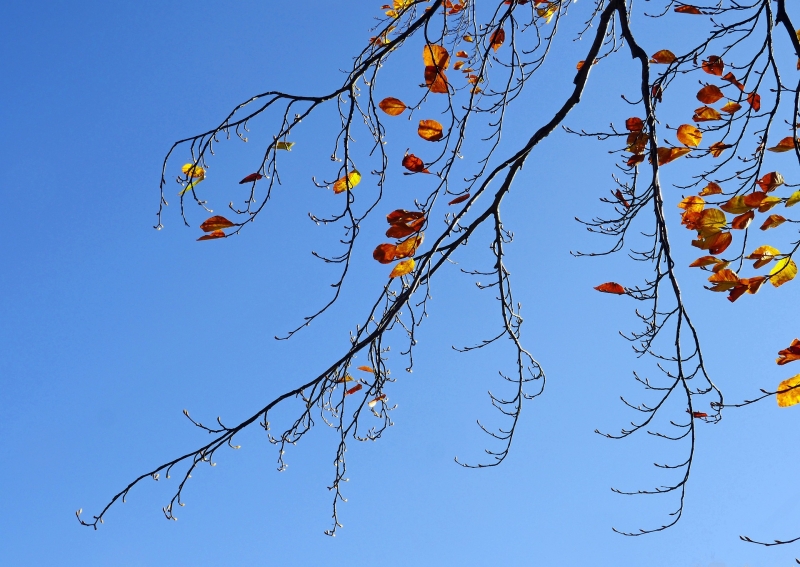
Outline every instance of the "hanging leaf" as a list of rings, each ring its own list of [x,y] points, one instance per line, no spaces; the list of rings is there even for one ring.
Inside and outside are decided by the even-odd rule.
[[[761,98],[759,94],[753,92],[748,95],[746,100],[751,107],[755,112],[759,112],[761,105]]]
[[[723,98],[723,93],[717,86],[713,85],[706,85],[697,93],[696,98],[701,102],[707,105],[712,104]]]
[[[779,226],[787,221],[782,215],[772,214],[767,218],[759,229],[764,231]]]
[[[736,273],[728,269],[724,269],[711,275],[707,280],[712,283],[712,287],[708,288],[712,291],[717,292],[721,292],[728,291],[733,288],[739,283],[739,279]]]
[[[370,373],[374,373],[374,369],[372,367],[368,366],[359,366],[357,369],[362,371]]]
[[[403,223],[422,218],[424,217],[424,213],[417,211],[408,211],[404,209],[396,209],[387,215],[386,219],[389,224],[395,224],[393,223],[403,222]]]
[[[433,93],[445,94],[449,92],[447,79],[445,75],[441,70],[434,66],[426,66],[424,74],[425,84],[429,89]]]
[[[712,265],[717,265],[723,263],[728,264],[725,261],[720,259],[713,256],[702,256],[691,263],[688,267],[699,267],[703,268]]]
[[[696,147],[702,142],[702,132],[693,125],[685,124],[679,127],[676,135],[678,140],[683,144],[690,147]]]
[[[779,384],[776,396],[778,407],[789,407],[800,403],[800,373],[798,375],[783,381]]]
[[[443,128],[442,124],[435,120],[421,120],[418,127],[418,135],[425,140],[433,142],[441,140],[443,136]]]
[[[660,166],[669,163],[682,156],[688,154],[691,150],[688,148],[657,148],[658,164]]]
[[[406,154],[403,159],[402,162],[403,167],[414,173],[430,173],[425,167],[423,161],[418,157],[413,154]]]
[[[374,408],[374,407],[378,402],[386,400],[387,398],[385,394],[381,394],[370,401],[367,404],[369,408]]]
[[[619,189],[617,189],[614,194],[615,196],[619,201],[626,209],[631,207],[629,206],[631,206],[629,202],[625,199],[622,193]]]
[[[469,54],[462,50],[461,50],[457,52],[455,56],[461,58],[468,58],[470,57]]]
[[[702,68],[706,73],[717,76],[722,76],[724,68],[724,64],[721,57],[713,55],[702,61]]]
[[[697,7],[689,5],[680,5],[675,7],[674,12],[679,13],[697,15],[702,15],[703,13]]]
[[[536,9],[538,16],[544,19],[546,24],[549,24],[553,17],[557,12],[559,4],[555,2],[550,2],[544,7]]]
[[[496,53],[502,45],[505,39],[505,33],[504,29],[500,28],[493,32],[490,38],[489,45]]]
[[[695,110],[694,114],[692,119],[696,122],[712,121],[721,120],[721,114],[716,110],[708,106],[704,106]]]
[[[295,142],[292,142],[280,141],[276,143],[276,150],[292,151],[291,150],[291,149],[295,144]]]
[[[415,262],[413,258],[409,258],[398,263],[391,272],[389,276],[390,278],[394,278],[402,276],[412,272],[415,268]]]
[[[767,196],[767,194],[760,191],[755,192],[751,193],[744,196],[743,199],[745,205],[750,208],[756,208],[760,207],[762,203]]]
[[[758,207],[758,212],[763,213],[768,211],[782,201],[781,197],[769,196],[763,199]]]
[[[423,62],[426,67],[436,67],[442,70],[447,70],[449,63],[449,53],[445,48],[439,45],[427,44],[423,48]]]
[[[380,263],[385,264],[393,262],[396,257],[396,246],[388,243],[384,243],[377,246],[373,252],[373,258]]]
[[[358,185],[361,179],[361,174],[355,169],[335,182],[333,186],[333,190],[335,194],[341,193]]]
[[[778,187],[785,183],[783,176],[778,172],[772,172],[765,174],[762,178],[757,181],[758,186],[765,192],[772,192]]]
[[[691,244],[696,247],[701,249],[708,250],[711,254],[715,255],[723,253],[728,248],[732,241],[732,236],[730,232],[720,232],[707,237],[704,236],[697,240],[693,240]]]
[[[205,232],[212,232],[235,226],[236,225],[224,217],[220,216],[212,216],[202,223],[199,227]]]
[[[652,58],[650,59],[650,63],[659,64],[670,64],[676,60],[676,56],[670,51],[665,49],[666,50],[661,50],[652,55]]]
[[[346,391],[346,395],[351,395],[361,390],[363,386],[360,383]]]
[[[340,378],[335,381],[335,383],[345,383],[354,381],[354,379],[349,375],[345,375],[344,378]]]
[[[182,172],[189,178],[198,178],[203,179],[205,176],[205,170],[201,167],[193,163],[188,163],[182,166]]]
[[[795,338],[789,347],[778,352],[779,358],[775,360],[778,365],[784,365],[793,361],[800,360],[800,339]]]
[[[785,207],[789,207],[793,206],[799,202],[800,202],[800,190],[796,191],[790,195],[791,196],[787,198],[786,204],[785,202]]]
[[[756,207],[746,204],[744,196],[734,196],[728,201],[719,207],[724,211],[733,214],[740,214],[748,211]]]
[[[767,148],[769,151],[781,153],[795,150],[795,138],[791,136],[782,139],[778,144],[779,145],[769,148]],[[800,145],[800,138],[797,140]]]
[[[217,230],[205,235],[204,235],[197,239],[199,241],[216,239],[226,237],[225,233],[221,230]]]
[[[201,177],[190,183],[177,194],[181,196],[190,191],[191,191],[200,183],[206,178],[202,177]]]
[[[701,190],[700,195],[702,196],[718,194],[722,194],[722,189],[717,183],[713,182],[709,182],[709,184]]]
[[[466,63],[463,61],[456,61],[454,64],[453,69],[456,70],[460,70],[463,66]]]
[[[631,117],[626,120],[626,128],[631,132],[639,132],[643,131],[644,124],[641,118],[635,117]]]
[[[417,249],[422,243],[424,239],[424,233],[419,233],[418,235],[412,236],[402,242],[396,246],[395,255],[395,259],[403,259],[414,255]]]
[[[727,102],[720,110],[721,112],[729,114],[733,114],[741,109],[741,105],[732,101]]]
[[[736,86],[740,91],[744,91],[744,87],[735,77],[731,72],[729,72],[722,77],[722,80],[724,80]]]
[[[471,194],[467,193],[465,194],[457,197],[449,202],[448,205],[454,205],[465,201],[469,199]]]
[[[601,292],[622,295],[627,293],[627,291],[624,287],[617,283],[613,282],[607,282],[595,287],[595,289]]]
[[[760,268],[772,261],[780,252],[775,248],[769,245],[765,245],[757,248],[748,256],[744,259],[756,260],[753,266],[756,269]]]
[[[713,208],[703,209],[699,219],[697,229],[702,237],[707,237],[723,230],[727,223],[724,213],[719,209]]]
[[[794,261],[790,257],[786,257],[776,262],[769,274],[772,285],[778,287],[790,281],[796,277],[798,269]]]
[[[239,184],[243,184],[253,182],[262,179],[263,177],[261,174],[257,173],[253,173],[243,178],[239,183]]]
[[[403,113],[407,108],[407,107],[403,102],[396,98],[392,97],[388,97],[380,101],[378,105],[381,110],[385,113],[391,116],[397,116]]]
[[[629,134],[627,138],[627,144],[626,150],[634,154],[643,154],[647,146],[648,140],[649,142],[648,136],[644,131],[636,132],[634,131]]]
[[[750,224],[754,218],[755,213],[751,210],[734,218],[731,223],[731,228],[738,230],[743,230],[749,227]]]

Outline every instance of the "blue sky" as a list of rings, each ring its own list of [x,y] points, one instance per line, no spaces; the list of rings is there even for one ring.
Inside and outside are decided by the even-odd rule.
[[[358,1],[344,8],[321,2],[141,2],[127,7],[89,1],[48,5],[8,4],[0,12],[3,137],[2,144],[4,231],[0,293],[0,405],[5,464],[0,473],[1,542],[8,565],[311,565],[334,560],[353,565],[455,564],[759,566],[788,565],[800,548],[761,548],[739,542],[739,533],[767,539],[798,535],[795,431],[798,408],[778,411],[772,400],[727,414],[721,424],[702,426],[683,520],[667,532],[631,539],[611,532],[662,523],[675,502],[667,499],[615,496],[608,487],[639,489],[665,482],[651,464],[677,455],[672,447],[642,436],[615,443],[593,433],[595,428],[614,432],[633,419],[618,396],[638,397],[631,370],[649,371],[616,332],[636,326],[632,303],[591,289],[600,282],[639,277],[627,258],[575,259],[568,252],[602,247],[573,218],[599,215],[615,160],[604,144],[557,133],[533,154],[508,199],[504,220],[517,236],[507,258],[526,320],[522,337],[549,376],[546,395],[526,404],[511,455],[501,467],[478,471],[458,468],[452,457],[475,461],[489,444],[474,420],[495,420],[485,390],[501,388],[497,374],[511,363],[504,348],[462,355],[449,348],[486,338],[495,322],[494,303],[454,266],[434,283],[429,317],[420,330],[413,374],[406,374],[398,358],[391,392],[395,425],[376,443],[350,445],[343,531],[328,539],[334,434],[319,427],[288,453],[289,470],[275,471],[276,451],[258,430],[240,436],[241,450],[220,452],[216,468],[200,468],[187,488],[178,523],[164,521],[160,508],[168,502],[175,481],[145,482],[114,508],[96,533],[76,523],[76,508],[91,516],[136,475],[207,440],[180,413],[185,408],[203,422],[241,420],[272,398],[319,373],[347,346],[347,338],[384,281],[386,268],[373,262],[367,237],[341,301],[329,315],[289,341],[274,341],[327,299],[335,272],[311,256],[310,250],[333,250],[337,231],[310,223],[306,213],[334,210],[336,196],[312,185],[310,176],[331,178],[329,115],[298,130],[296,147],[285,159],[287,172],[266,216],[237,239],[197,243],[200,208],[187,204],[193,228],[183,227],[170,184],[163,231],[154,231],[161,160],[172,141],[215,125],[233,105],[269,88],[314,95],[332,90],[366,39],[380,4]],[[797,284],[730,303],[702,289],[703,276],[686,268],[681,272],[690,312],[698,323],[713,376],[730,401],[743,399],[790,376],[792,368],[774,366],[775,351],[797,337]],[[575,61],[586,46],[565,38],[562,48],[512,112],[503,148],[517,148],[570,88]],[[636,86],[627,54],[617,64],[596,66],[583,105],[566,122],[573,127],[599,128],[627,116],[618,96]],[[250,144],[221,143],[204,187],[212,205],[222,212],[239,177],[249,173],[268,130],[253,123]],[[381,96],[413,96],[418,80],[405,73],[419,68],[416,52],[384,71]],[[464,268],[479,268],[490,262],[486,233],[458,258]],[[410,208],[415,182],[392,172],[391,206]],[[673,232],[683,266],[696,257],[675,211]],[[387,151],[402,155],[406,141],[390,142]],[[666,45],[643,41],[650,53]],[[684,24],[672,43],[693,30]]]

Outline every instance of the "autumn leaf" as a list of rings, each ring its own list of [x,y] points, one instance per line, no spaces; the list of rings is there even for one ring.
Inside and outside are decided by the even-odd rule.
[[[715,159],[720,156],[724,150],[733,147],[732,145],[721,143],[723,142],[715,142],[709,147],[709,151]]]
[[[253,173],[249,175],[248,175],[239,182],[239,184],[243,184],[253,182],[262,179],[263,177],[261,174],[257,173]]]
[[[358,185],[361,179],[361,174],[355,169],[345,176],[336,181],[333,186],[334,193],[337,194],[353,188]]]
[[[617,189],[614,194],[615,196],[619,201],[626,209],[631,207],[629,206],[631,206],[629,202],[625,199],[622,193],[619,189]]]
[[[396,98],[392,97],[388,97],[380,101],[378,105],[381,110],[387,114],[391,116],[397,116],[401,114],[406,110],[407,106],[403,102]]]
[[[356,368],[362,371],[370,373],[374,373],[374,369],[372,367],[368,366],[360,366]]]
[[[500,28],[493,32],[490,38],[489,45],[496,53],[502,45],[505,39],[505,33],[504,29]]]
[[[212,232],[235,226],[236,225],[224,217],[220,216],[212,216],[202,223],[199,227],[205,232]]]
[[[779,384],[776,396],[778,407],[789,407],[800,403],[800,373],[798,375],[783,381]]]
[[[292,142],[280,141],[276,143],[276,150],[292,151],[291,150],[291,149],[295,144],[295,142]]]
[[[670,64],[676,60],[676,56],[670,51],[665,49],[666,50],[661,50],[652,55],[652,58],[650,59],[650,63],[659,64]]]
[[[449,92],[447,79],[444,73],[435,66],[426,66],[424,74],[425,84],[429,89],[433,93],[445,94]]]
[[[447,70],[449,63],[449,53],[445,48],[439,45],[427,44],[423,48],[423,62],[426,67],[435,67],[441,70]]]
[[[682,209],[688,212],[695,212],[699,213],[704,209],[705,205],[705,201],[701,197],[697,196],[690,196],[683,199],[677,206]]]
[[[766,212],[781,202],[783,201],[780,197],[770,196],[766,196],[761,202],[758,207],[758,211],[762,213]]]
[[[442,124],[435,120],[421,120],[418,127],[418,135],[422,138],[428,141],[435,142],[441,140],[443,136],[443,128]]]
[[[454,205],[465,201],[469,199],[471,194],[467,193],[465,194],[457,197],[452,200],[447,204],[449,205]]]
[[[743,197],[744,205],[750,208],[758,208],[762,203],[767,196],[766,192],[757,191],[752,193],[748,194]]]
[[[335,381],[335,383],[343,383],[355,381],[354,380],[351,375],[346,375],[342,378],[340,378]]]
[[[660,166],[669,163],[682,156],[688,154],[691,150],[688,148],[657,148],[658,164]]]
[[[712,104],[720,100],[724,96],[722,92],[717,86],[713,85],[706,85],[697,93],[696,98],[701,102],[705,104]]]
[[[772,214],[767,218],[759,229],[765,231],[769,229],[774,228],[786,222],[786,220],[782,215]]]
[[[582,69],[584,64],[585,64],[585,60],[581,60],[576,64],[576,68],[577,70],[581,70]],[[594,59],[593,63],[591,64],[593,65],[597,64],[599,61],[599,59]]]
[[[414,255],[417,249],[422,243],[424,239],[424,233],[420,233],[417,235],[411,236],[396,246],[395,259],[403,259]]]
[[[756,269],[760,268],[772,261],[780,252],[775,248],[769,245],[765,245],[757,248],[748,256],[744,259],[756,260],[753,266]]]
[[[387,215],[386,219],[389,224],[406,223],[424,217],[424,213],[417,211],[408,211],[404,209],[396,209]]]
[[[761,98],[759,94],[754,92],[749,94],[746,99],[748,103],[754,111],[759,112],[761,105]]]
[[[346,391],[346,395],[351,395],[357,392],[362,389],[363,385],[359,383],[353,387]]]
[[[697,240],[693,240],[691,244],[696,247],[701,249],[708,250],[711,254],[715,255],[723,253],[728,248],[732,241],[732,236],[730,232],[720,232],[707,237],[704,236]]]
[[[384,243],[377,246],[373,252],[373,258],[377,261],[383,264],[387,264],[393,262],[396,256],[396,246],[388,243]]]
[[[731,72],[729,72],[722,77],[722,80],[724,80],[736,86],[740,91],[744,91],[744,87],[735,77]]]
[[[724,211],[733,214],[740,214],[748,211],[756,207],[747,204],[744,196],[734,196],[728,201],[719,207]]]
[[[754,218],[755,214],[752,210],[737,216],[732,220],[731,225],[731,229],[742,230],[747,229]]]
[[[628,136],[626,150],[634,154],[643,154],[646,148],[648,141],[648,137],[646,133],[641,131],[637,132],[633,130]]]
[[[402,165],[408,170],[415,173],[431,173],[425,167],[423,161],[418,157],[413,154],[406,154],[402,161]]]
[[[786,199],[785,207],[789,207],[793,206],[799,202],[800,202],[800,190],[796,191]]]
[[[790,257],[786,257],[777,261],[776,264],[769,273],[770,281],[774,287],[779,287],[795,278],[798,270],[794,261]]]
[[[718,194],[722,193],[722,189],[717,183],[713,182],[709,182],[709,184],[701,190],[700,195],[702,196]]]
[[[455,56],[461,58],[468,58],[470,57],[469,54],[462,50],[461,50],[457,52]]]
[[[639,154],[635,155],[631,155],[625,163],[629,166],[634,166],[638,164],[643,162],[645,157],[643,154]]]
[[[626,129],[632,132],[643,132],[644,124],[641,118],[635,117],[631,117],[626,120]]]
[[[456,61],[454,64],[453,69],[456,70],[460,70],[463,66],[466,63],[463,61]]]
[[[720,209],[713,208],[703,209],[697,224],[697,229],[700,235],[704,238],[720,232],[724,229],[727,223],[725,215]]]
[[[627,291],[624,287],[617,283],[613,282],[607,282],[595,287],[595,289],[601,292],[621,295],[627,293]]]
[[[779,358],[775,360],[778,365],[783,365],[796,360],[800,360],[800,339],[795,338],[789,347],[778,352]]]
[[[685,124],[679,127],[677,131],[677,139],[684,145],[692,147],[697,147],[702,140],[702,132],[693,125]]]
[[[697,7],[689,5],[680,5],[675,7],[674,12],[679,13],[697,15],[702,15],[703,13]]]
[[[538,16],[545,19],[545,23],[549,24],[553,17],[557,12],[559,5],[555,2],[549,2],[545,7],[536,9]]]
[[[225,233],[221,230],[216,230],[208,234],[204,235],[197,239],[199,241],[216,239],[226,237]]]
[[[378,402],[386,400],[387,398],[385,394],[381,394],[370,401],[367,404],[369,408],[373,408]]]
[[[771,172],[766,174],[760,179],[756,182],[763,191],[768,192],[774,191],[776,188],[784,184],[785,181],[782,175],[778,172]]]
[[[722,76],[724,68],[724,64],[721,57],[713,55],[702,61],[702,68],[706,73],[717,76]]]
[[[733,114],[741,109],[741,105],[732,101],[727,102],[720,110],[721,112],[729,114]]]
[[[704,106],[695,110],[694,114],[692,119],[696,122],[712,121],[721,120],[721,114],[716,110],[708,106]]]
[[[725,261],[720,259],[713,256],[702,256],[691,263],[688,267],[699,267],[703,268],[712,265],[716,265],[722,263],[726,263]]]
[[[770,151],[779,153],[791,151],[795,151],[795,138],[791,136],[783,138],[776,146],[767,149]],[[800,144],[800,138],[797,139],[798,144]]]
[[[198,178],[203,179],[205,176],[205,170],[201,167],[193,163],[188,163],[182,166],[182,172],[189,178]]]
[[[413,258],[409,258],[398,263],[391,272],[389,276],[390,278],[394,278],[402,276],[407,274],[411,272],[415,269],[415,262]]]
[[[201,177],[190,183],[179,192],[178,195],[181,196],[190,191],[191,191],[200,183],[206,178],[202,177]]]
[[[711,275],[707,280],[712,283],[712,287],[708,288],[712,291],[717,292],[723,292],[728,291],[733,288],[739,283],[739,279],[735,272],[728,269],[724,269]]]

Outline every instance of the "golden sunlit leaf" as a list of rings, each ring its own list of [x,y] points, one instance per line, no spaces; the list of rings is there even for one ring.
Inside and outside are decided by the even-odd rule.
[[[468,58],[470,57],[469,54],[462,50],[461,50],[456,53],[456,57],[464,58]]]
[[[648,141],[648,136],[645,132],[639,131],[640,132],[632,131],[628,136],[626,150],[634,154],[643,154],[646,148]]]
[[[795,150],[795,138],[790,136],[782,139],[778,144],[779,145],[769,148],[767,148],[769,151],[781,153]],[[800,144],[800,139],[797,139],[798,144]]]
[[[701,267],[701,268],[712,265],[716,265],[722,263],[727,263],[720,259],[713,256],[702,256],[691,263],[688,267]]]
[[[423,48],[423,59],[425,67],[435,67],[441,70],[447,70],[449,63],[449,53],[445,48],[439,45],[427,44]]]
[[[538,16],[545,19],[545,23],[549,24],[555,14],[557,13],[558,5],[556,2],[549,2],[545,7],[536,9]]]
[[[418,129],[418,135],[425,140],[433,142],[441,140],[443,136],[443,128],[442,124],[435,120],[421,120]]]
[[[216,239],[226,237],[225,233],[221,230],[217,230],[205,235],[204,235],[197,239],[199,241]]]
[[[276,150],[292,151],[291,150],[291,149],[295,144],[295,142],[292,142],[280,141],[276,143]]]
[[[778,187],[784,184],[785,181],[782,175],[778,172],[772,172],[765,174],[762,178],[757,181],[757,183],[762,190],[766,192],[772,192]]]
[[[722,189],[717,183],[713,182],[709,182],[709,183],[700,193],[701,196],[711,195],[718,194],[722,193]]]
[[[697,7],[689,5],[680,5],[675,7],[674,12],[679,13],[697,15],[702,15],[703,13]]]
[[[408,238],[396,246],[395,259],[403,259],[414,255],[417,249],[422,243],[424,239],[424,233],[418,233],[420,234]]]
[[[678,141],[687,146],[692,147],[696,147],[701,143],[703,134],[699,129],[692,125],[684,124],[679,127],[676,134]]]
[[[732,101],[728,101],[719,111],[729,114],[733,114],[741,109],[741,105]]]
[[[779,407],[789,407],[800,403],[800,373],[798,375],[783,381],[779,384],[776,396],[777,403]]]
[[[707,280],[712,283],[711,291],[718,292],[722,292],[727,291],[735,287],[739,283],[739,279],[735,272],[728,269],[724,269],[711,275]]]
[[[205,232],[212,232],[235,226],[236,225],[224,217],[220,216],[213,216],[204,221],[200,226],[201,230]]]
[[[762,213],[766,212],[781,202],[783,200],[779,197],[772,196],[768,196],[763,199],[758,207],[758,211]]]
[[[454,205],[465,201],[469,199],[471,194],[467,193],[465,194],[455,198],[448,203],[448,205]]]
[[[239,184],[243,184],[253,182],[263,178],[262,174],[257,173],[253,173],[248,175],[239,182]]]
[[[472,36],[470,35],[465,35],[464,37],[463,35],[463,40],[470,43],[474,42],[474,40]]]
[[[496,52],[502,45],[505,39],[505,33],[504,29],[500,28],[493,32],[490,38],[489,42],[489,46]]]
[[[658,164],[659,166],[667,164],[684,155],[688,154],[691,150],[688,148],[657,148]]]
[[[698,248],[708,250],[712,255],[720,254],[728,248],[732,241],[732,236],[730,232],[719,232],[710,236],[695,240],[692,241],[692,245]]]
[[[697,196],[690,196],[683,199],[677,206],[682,209],[686,210],[688,212],[696,212],[698,213],[704,210],[705,205],[705,201],[701,197]]]
[[[621,295],[626,293],[626,289],[618,283],[612,282],[607,282],[593,288],[601,292]]]
[[[697,93],[696,98],[701,102],[705,104],[712,104],[720,100],[724,96],[722,92],[717,86],[713,85],[706,85]]]
[[[423,161],[418,157],[413,154],[406,154],[403,159],[402,162],[403,167],[414,173],[430,173],[425,167]]]
[[[355,169],[345,176],[336,181],[333,186],[333,191],[337,194],[353,188],[358,185],[361,179],[361,174]]]
[[[201,167],[193,163],[188,163],[182,166],[182,171],[186,176],[188,178],[198,178],[203,179],[205,176],[205,170]]]
[[[712,208],[702,210],[698,223],[697,229],[702,237],[707,237],[717,233],[724,229],[727,223],[725,215],[720,209]]]
[[[349,375],[345,375],[345,377],[344,378],[340,378],[335,381],[335,383],[342,383],[351,382],[355,380]]]
[[[760,228],[762,230],[766,230],[777,227],[787,221],[782,215],[772,214],[766,219]]]
[[[717,76],[722,76],[724,68],[724,64],[721,57],[713,55],[702,61],[702,68],[706,73]]]
[[[781,253],[775,248],[769,245],[765,245],[757,248],[748,256],[744,259],[756,260],[753,266],[756,269],[760,268],[772,261],[775,257]]]
[[[415,268],[415,262],[413,258],[409,258],[398,263],[391,272],[389,276],[390,278],[394,278],[402,276],[411,273]]]
[[[731,229],[742,230],[747,229],[754,218],[755,214],[752,210],[737,216],[732,220],[731,225]]]
[[[373,258],[377,261],[383,264],[387,264],[393,262],[396,256],[396,246],[388,243],[384,243],[377,246],[373,252]]]
[[[374,373],[374,369],[372,367],[368,366],[359,366],[357,369],[362,371],[370,373]]]
[[[190,191],[191,191],[200,183],[206,178],[203,177],[199,177],[201,178],[194,179],[196,180],[190,183],[177,194],[181,196]]]
[[[704,106],[695,110],[694,114],[692,119],[696,122],[712,121],[721,120],[721,114],[716,110],[708,106]]]
[[[796,264],[791,258],[787,257],[777,261],[769,273],[770,281],[774,287],[778,287],[790,281],[796,277],[798,269]]]
[[[746,204],[744,196],[734,196],[727,202],[719,206],[724,211],[733,214],[739,214],[744,213],[755,207]]]
[[[652,55],[652,58],[650,59],[650,63],[659,64],[669,64],[675,61],[677,57],[670,51],[665,49],[659,51]]]
[[[799,202],[800,202],[800,190],[793,192],[788,198],[785,204],[786,207],[790,207],[793,206]]]
[[[783,365],[796,360],[800,360],[800,339],[795,338],[789,347],[778,352],[779,358],[775,360],[778,365]]]
[[[466,63],[463,61],[456,61],[454,64],[453,69],[456,70],[460,70],[463,66]]]
[[[387,114],[391,116],[397,116],[401,114],[406,110],[407,106],[403,102],[396,98],[392,97],[388,97],[381,100],[378,106],[381,110]]]
[[[759,94],[753,92],[748,95],[746,100],[753,110],[757,112],[760,110],[761,104],[761,98]]]
[[[714,158],[720,157],[720,156],[724,150],[733,147],[732,145],[721,143],[723,142],[714,142],[709,148],[710,152]]]

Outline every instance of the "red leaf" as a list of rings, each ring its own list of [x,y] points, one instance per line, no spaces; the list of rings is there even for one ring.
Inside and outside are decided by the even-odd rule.
[[[396,254],[396,246],[392,244],[385,243],[377,246],[373,253],[373,258],[377,261],[383,264],[387,264],[393,262],[395,258]]]
[[[423,161],[418,157],[413,154],[406,154],[403,159],[402,162],[403,167],[414,173],[430,173],[425,167]]]
[[[199,241],[223,238],[227,235],[221,230],[217,230],[205,235],[204,235],[197,239]]]
[[[357,385],[353,387],[346,391],[346,395],[350,395],[355,393],[362,389],[362,384],[357,384]]]
[[[261,174],[257,173],[252,173],[240,181],[239,184],[243,184],[256,181],[262,179],[263,177]]]
[[[236,225],[224,217],[220,216],[213,216],[208,219],[201,224],[200,227],[204,232],[212,232],[231,227]]]
[[[458,197],[457,197],[449,202],[448,205],[454,205],[465,201],[469,199],[471,194],[467,193]]]
[[[608,282],[595,287],[594,289],[605,293],[609,293],[621,295],[626,293],[626,289],[618,283],[612,282]]]

